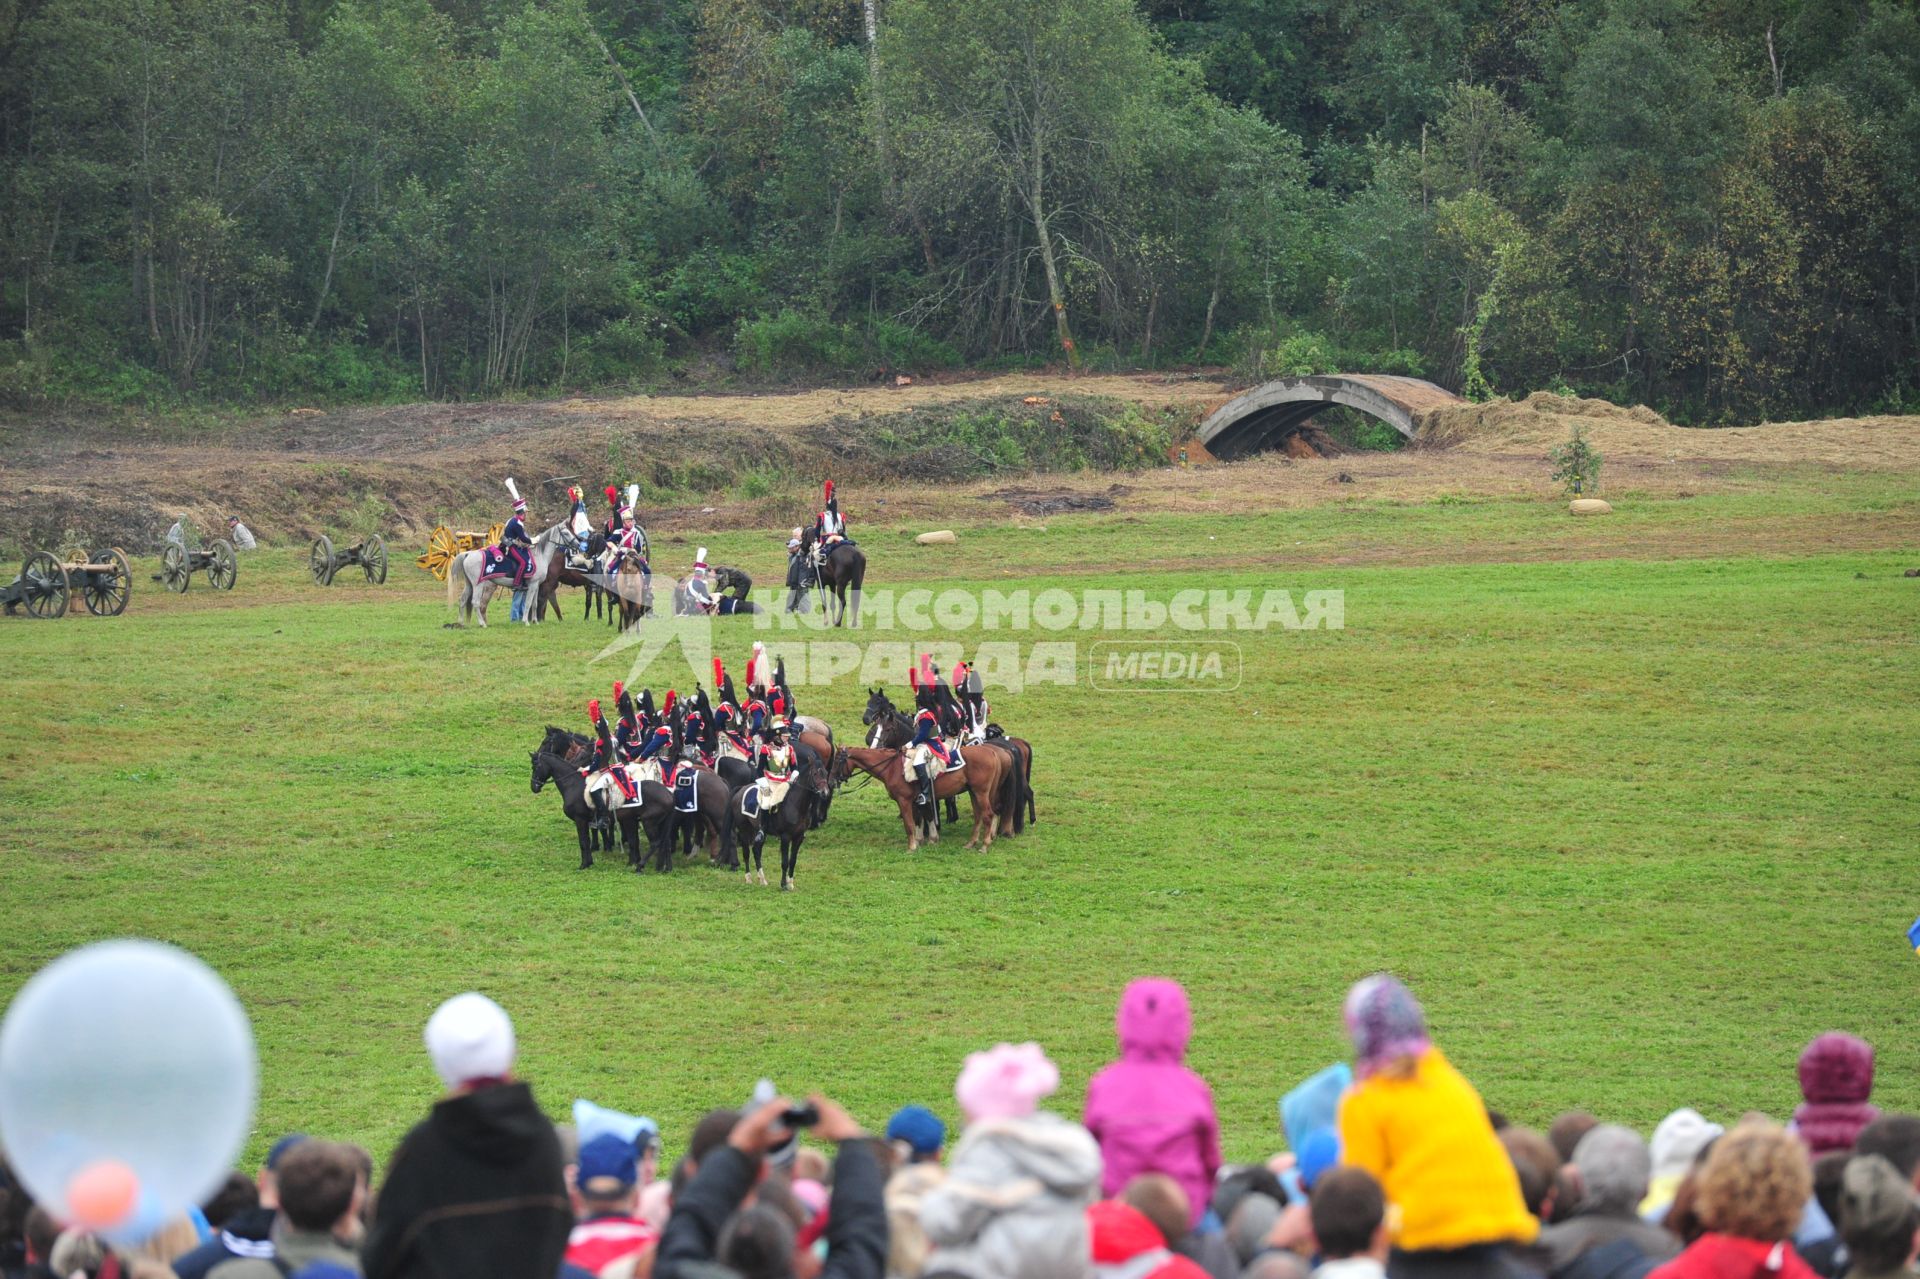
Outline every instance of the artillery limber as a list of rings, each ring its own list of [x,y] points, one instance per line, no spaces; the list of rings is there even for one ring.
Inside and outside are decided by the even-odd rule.
[[[368,584],[381,584],[386,580],[388,565],[387,552],[382,538],[375,535],[338,552],[328,536],[322,534],[316,538],[310,550],[309,567],[314,581],[321,586],[330,585],[340,570],[355,567],[362,568]]]
[[[416,558],[416,564],[442,581],[446,581],[452,560],[463,552],[497,544],[505,526],[497,522],[484,532],[451,530],[443,526],[437,526],[431,533],[426,551]]]

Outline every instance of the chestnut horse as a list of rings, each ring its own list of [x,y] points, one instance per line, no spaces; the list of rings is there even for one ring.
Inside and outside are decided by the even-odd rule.
[[[994,838],[998,806],[1015,804],[1019,777],[1014,755],[996,747],[964,746],[961,751],[967,766],[962,771],[938,773],[933,786],[935,802],[967,790],[972,801],[973,833],[965,848],[986,850]],[[878,781],[896,803],[909,839],[908,852],[917,851],[921,841],[913,803],[920,786],[906,777],[902,749],[845,748],[835,751],[834,779],[844,781],[855,768]],[[938,840],[937,824],[930,838]]]

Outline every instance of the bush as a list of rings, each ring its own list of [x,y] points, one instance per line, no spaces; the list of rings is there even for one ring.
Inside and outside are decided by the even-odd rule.
[[[631,315],[624,315],[609,322],[582,341],[567,370],[566,379],[570,384],[588,386],[627,386],[654,381],[662,374],[665,358],[665,322]]]
[[[1597,489],[1602,457],[1586,440],[1584,428],[1576,424],[1567,443],[1550,449],[1548,459],[1555,467],[1551,477],[1556,482],[1564,485],[1567,493],[1576,498],[1589,491]]]
[[[788,309],[773,315],[741,320],[737,326],[734,348],[739,367],[750,375],[773,378],[823,377],[845,379],[864,378],[879,370],[953,367],[960,363],[960,355],[949,345],[890,319],[878,319],[869,327],[834,321],[819,315]]]

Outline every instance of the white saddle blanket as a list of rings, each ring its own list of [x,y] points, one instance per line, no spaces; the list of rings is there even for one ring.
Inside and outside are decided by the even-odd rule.
[[[778,807],[785,799],[791,786],[791,781],[779,781],[766,777],[762,777],[755,780],[760,810],[765,811]]]
[[[910,781],[916,780],[921,767],[931,762],[938,762],[929,745],[923,745],[908,748],[905,758],[906,777]],[[938,771],[942,773],[949,773],[963,770],[965,766],[964,756],[956,744],[948,743],[951,761]]]

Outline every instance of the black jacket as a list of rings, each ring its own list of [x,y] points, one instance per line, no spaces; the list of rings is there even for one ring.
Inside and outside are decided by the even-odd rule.
[[[559,1269],[573,1221],[564,1181],[562,1155],[557,1135],[524,1083],[510,1083],[443,1100],[405,1138],[391,1159],[362,1255],[366,1279],[552,1279]]]
[[[222,1229],[215,1231],[213,1237],[169,1263],[179,1279],[203,1279],[217,1266],[242,1255],[271,1256],[273,1251],[269,1242],[276,1212],[269,1208],[256,1207],[238,1212]],[[234,1246],[236,1242],[256,1244],[260,1246],[244,1254]]]
[[[754,1185],[757,1163],[731,1146],[721,1146],[703,1160],[694,1179],[678,1197],[659,1246],[654,1269],[655,1279],[692,1279],[733,1274],[712,1262],[720,1231]],[[836,1157],[826,1233],[828,1253],[820,1279],[883,1279],[889,1244],[881,1168],[870,1141],[843,1142]]]

